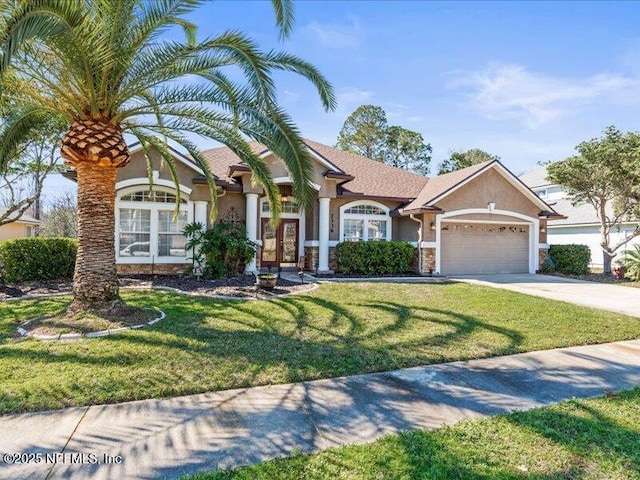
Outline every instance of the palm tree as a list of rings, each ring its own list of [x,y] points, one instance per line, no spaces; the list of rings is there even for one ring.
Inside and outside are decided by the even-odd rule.
[[[196,26],[184,18],[204,1],[195,0],[0,0],[0,105],[20,105],[7,116],[0,132],[0,166],[5,165],[14,146],[45,122],[62,118],[69,126],[60,149],[65,162],[76,170],[78,189],[78,253],[74,279],[74,298],[69,311],[115,311],[122,306],[115,266],[114,217],[116,171],[131,160],[124,135],[132,135],[141,143],[150,173],[150,149],[158,149],[177,184],[178,178],[166,140],[183,148],[199,164],[207,178],[215,216],[216,191],[213,175],[189,134],[195,134],[215,140],[231,148],[249,167],[271,202],[276,221],[280,210],[278,191],[264,162],[250,150],[247,139],[259,140],[284,161],[294,182],[294,194],[303,206],[311,202],[312,159],[291,119],[278,105],[273,75],[275,71],[290,71],[305,77],[315,86],[325,110],[336,108],[333,89],[315,67],[295,55],[274,51],[264,52],[245,35],[233,30],[202,41],[196,39]],[[292,0],[271,0],[282,39],[290,33],[293,22]],[[178,27],[184,34],[184,41],[162,40],[162,33]],[[243,73],[243,81],[232,81],[225,72],[230,68]]]

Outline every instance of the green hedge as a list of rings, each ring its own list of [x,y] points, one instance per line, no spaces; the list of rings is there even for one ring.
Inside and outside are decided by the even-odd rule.
[[[0,260],[2,267],[2,275],[4,282],[13,283],[28,281],[42,281],[65,278],[72,278],[74,270],[77,251],[77,240],[68,238],[19,238],[0,242]]]
[[[549,249],[549,255],[552,261],[554,270],[561,273],[579,275],[591,272],[589,266],[591,258],[591,253],[589,247],[585,245],[572,244],[566,245],[551,245]]]
[[[339,271],[347,273],[371,275],[392,274],[398,274],[412,271],[412,264],[415,252],[415,248],[410,243],[395,241],[390,242],[382,241],[372,241],[370,242],[344,242],[336,245],[336,259]]]

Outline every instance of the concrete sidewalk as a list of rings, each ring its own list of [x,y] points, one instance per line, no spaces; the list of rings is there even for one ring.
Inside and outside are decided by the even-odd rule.
[[[419,367],[384,373],[330,379],[296,384],[249,388],[160,400],[151,400],[0,417],[0,453],[42,453],[41,462],[24,465],[6,465],[0,461],[0,479],[132,479],[173,478],[182,474],[236,466],[290,454],[294,448],[313,453],[342,444],[370,442],[385,434],[418,428],[434,428],[461,420],[546,405],[575,397],[585,398],[640,385],[640,340],[560,349],[486,359]],[[84,458],[72,454],[85,454]]]

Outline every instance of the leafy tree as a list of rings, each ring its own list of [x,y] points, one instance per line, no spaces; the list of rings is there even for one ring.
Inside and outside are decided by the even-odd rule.
[[[353,152],[374,160],[386,163],[395,167],[416,172],[420,174],[428,174],[432,150],[430,144],[425,144],[421,134],[404,128],[400,126],[388,126],[386,114],[382,107],[371,105],[361,105],[346,120],[339,134],[336,146],[341,149]]]
[[[637,222],[640,217],[640,134],[631,132],[623,133],[612,126],[606,129],[602,137],[580,143],[576,148],[578,155],[570,157],[563,161],[549,164],[547,168],[547,178],[553,183],[559,184],[567,191],[574,205],[587,203],[593,206],[600,221],[601,245],[603,252],[605,273],[611,273],[611,263],[618,249],[640,234],[640,222],[634,231],[615,244],[611,242],[611,234],[624,220]]]
[[[11,160],[0,172],[0,201],[4,208],[0,216],[0,225],[11,223],[17,220],[27,211],[31,211],[36,219],[40,219],[41,207],[41,195],[44,182],[47,176],[51,173],[59,172],[63,168],[60,161],[58,144],[63,132],[63,126],[59,123],[53,123],[41,124],[37,132],[15,145],[11,151],[6,151],[5,156]],[[13,123],[9,106],[5,105],[5,119],[0,125],[0,138],[6,135],[6,131]]]
[[[40,236],[45,237],[62,237],[77,238],[77,228],[78,218],[76,200],[72,194],[67,192],[54,198],[45,209],[44,215],[42,217],[43,222],[39,229]]]
[[[432,149],[430,144],[425,144],[424,140],[421,134],[404,128],[399,126],[392,126],[387,129],[386,136],[386,144],[385,161],[390,165],[424,175],[429,174]]]
[[[290,117],[278,106],[273,75],[276,71],[295,72],[314,84],[325,109],[335,108],[334,91],[317,69],[297,56],[277,51],[263,52],[256,43],[238,31],[228,31],[214,38],[198,40],[196,26],[184,17],[204,2],[195,0],[140,1],[136,0],[0,0],[0,102],[13,101],[18,105],[10,125],[0,136],[0,166],[6,166],[11,159],[6,153],[29,136],[43,120],[61,119],[69,127],[62,140],[61,155],[76,170],[78,187],[78,254],[74,279],[74,298],[69,311],[124,312],[116,273],[114,239],[115,219],[114,212],[116,171],[131,160],[124,135],[129,134],[140,142],[147,164],[151,166],[150,149],[157,149],[177,184],[176,165],[165,141],[172,141],[187,152],[206,174],[213,204],[212,214],[216,215],[216,187],[209,166],[188,134],[195,134],[216,140],[227,146],[248,165],[270,201],[274,221],[278,220],[280,209],[279,192],[264,161],[250,149],[245,137],[260,141],[284,161],[293,179],[295,196],[302,205],[310,205],[313,193],[310,184],[313,172],[312,158]],[[281,38],[290,34],[294,20],[291,0],[272,0]],[[162,35],[174,27],[182,30],[183,39],[163,40]]]
[[[372,105],[362,105],[349,115],[339,133],[338,140],[336,146],[340,149],[353,152],[377,161],[384,162],[385,158],[387,123],[386,113],[381,107]]]
[[[472,166],[484,162],[496,160],[500,160],[499,156],[490,154],[480,149],[475,148],[465,151],[460,151],[452,152],[449,158],[444,160],[439,166],[438,173],[439,175],[448,173]]]

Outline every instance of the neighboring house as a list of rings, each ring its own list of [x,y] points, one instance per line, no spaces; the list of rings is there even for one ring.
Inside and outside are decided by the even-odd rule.
[[[498,161],[488,162],[431,179],[312,141],[306,141],[314,161],[313,189],[318,193],[312,209],[302,212],[292,196],[292,181],[282,162],[266,148],[257,143],[251,144],[255,152],[265,160],[282,195],[282,223],[274,229],[269,222],[270,208],[261,188],[252,185],[250,169],[227,147],[203,151],[218,185],[219,220],[245,224],[248,237],[259,245],[257,259],[246,267],[249,273],[265,267],[295,267],[303,258],[307,270],[325,272],[336,269],[334,250],[338,242],[400,240],[410,242],[416,247],[416,271],[450,274],[512,272],[536,272],[547,248],[546,239],[547,219],[560,216]],[[146,166],[141,150],[134,145],[131,149],[132,161],[118,172],[116,210],[116,259],[120,272],[171,273],[181,271],[188,262],[182,228],[194,220],[210,225],[208,191],[203,173],[189,158],[175,151],[182,199],[177,218],[173,216],[177,199],[174,184],[157,155],[153,159],[154,191],[150,194]]]
[[[35,228],[41,224],[40,221],[26,214],[24,214],[12,222],[0,226],[0,241],[12,238],[33,237],[35,234]],[[0,217],[6,212],[6,209],[0,209]],[[15,218],[17,214],[13,213],[9,218]]]
[[[561,186],[552,184],[547,178],[546,166],[520,176],[520,179],[526,184],[542,199],[551,205],[557,211],[562,213],[566,218],[550,220],[548,227],[548,244],[583,244],[589,246],[591,253],[591,267],[603,267],[603,252],[601,247],[600,220],[593,205],[585,203],[574,206]],[[611,238],[611,244],[616,244],[636,228],[639,222],[624,222],[617,228],[612,229]],[[640,238],[636,237],[619,249],[616,258],[624,257],[624,252],[635,244],[640,243]],[[609,205],[607,214],[612,215],[611,205]]]

